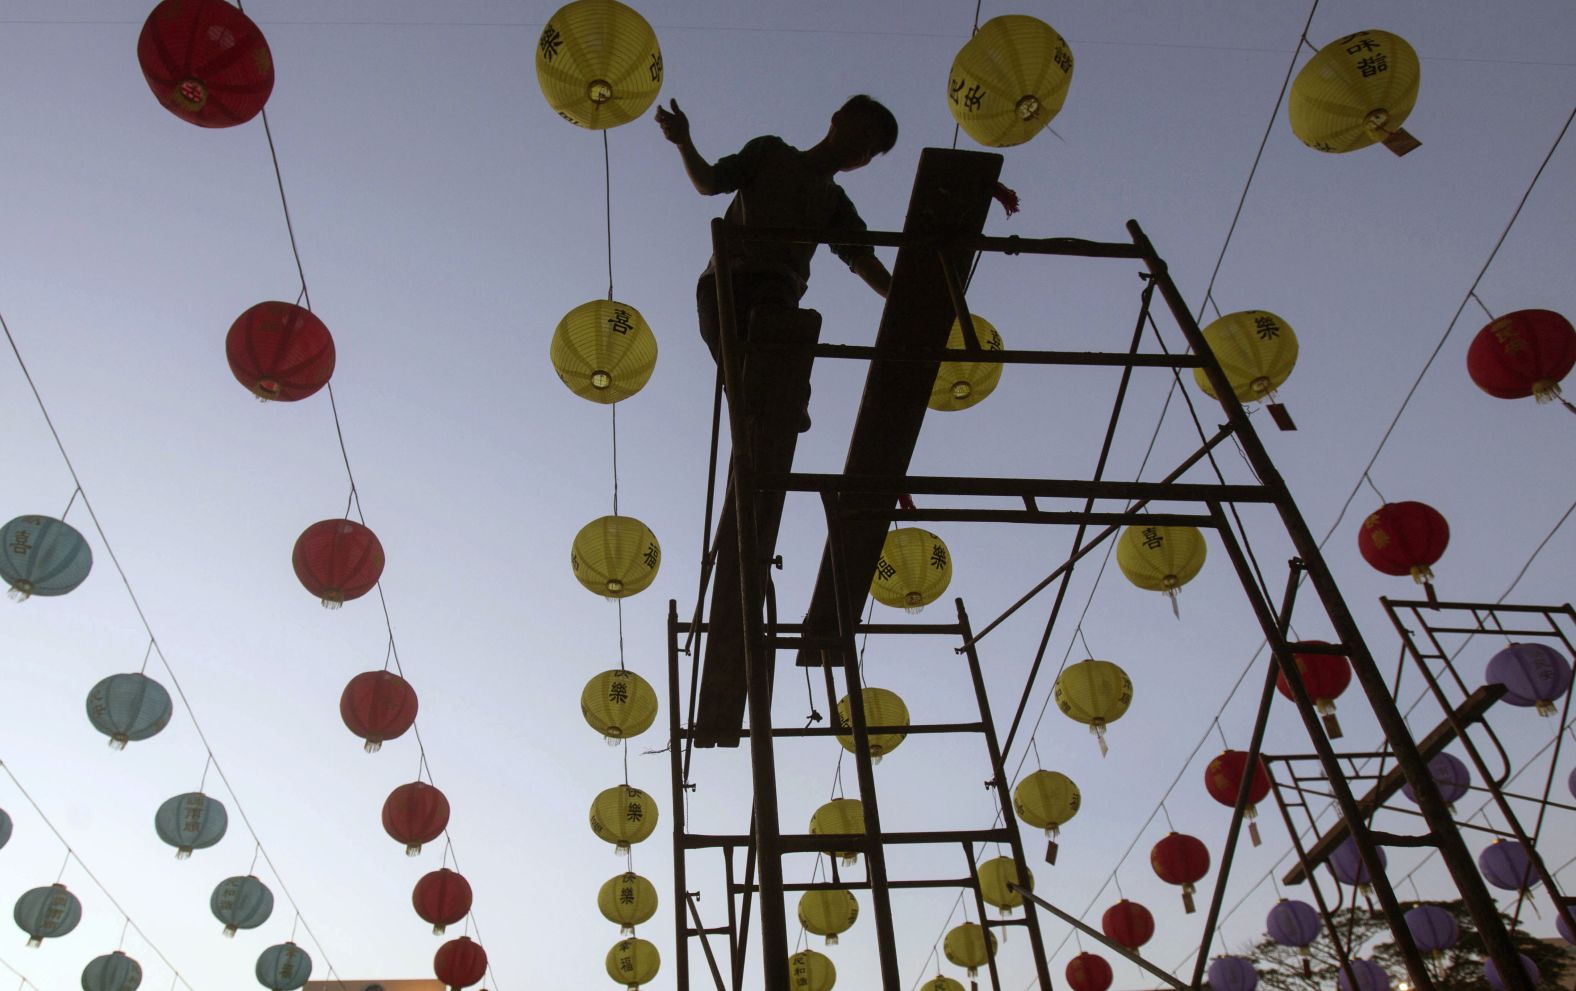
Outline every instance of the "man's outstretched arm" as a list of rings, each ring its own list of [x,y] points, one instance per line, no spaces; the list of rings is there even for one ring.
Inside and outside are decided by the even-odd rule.
[[[720,191],[717,186],[714,168],[696,149],[691,138],[688,118],[679,107],[675,99],[670,101],[671,110],[658,105],[655,118],[665,138],[678,147],[685,170],[695,189],[703,195],[714,195]]]
[[[888,297],[891,284],[891,275],[882,262],[873,254],[858,256],[850,267],[859,277],[884,299]]]

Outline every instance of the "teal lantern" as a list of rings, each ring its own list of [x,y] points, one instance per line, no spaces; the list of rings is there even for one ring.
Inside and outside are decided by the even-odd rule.
[[[172,702],[169,694],[158,682],[140,673],[124,673],[112,675],[98,682],[88,694],[86,702],[87,715],[94,728],[109,737],[109,745],[114,749],[123,749],[129,741],[145,740],[160,732],[169,722],[172,712]]]
[[[62,936],[72,931],[81,920],[82,910],[80,901],[61,884],[57,883],[50,886],[31,889],[23,894],[16,903],[13,915],[16,925],[30,936],[27,946],[38,947],[43,939]]]
[[[122,952],[118,951],[96,957],[87,964],[81,975],[81,984],[83,991],[136,991],[142,980],[142,970],[139,963]]]
[[[309,955],[293,942],[287,942],[266,948],[258,958],[255,971],[258,982],[272,991],[295,991],[303,986],[309,978],[312,967],[312,961]]]
[[[189,858],[193,850],[211,847],[222,839],[227,829],[228,821],[226,809],[219,801],[199,792],[178,795],[164,802],[156,812],[155,827],[160,839],[177,849],[177,859]]]
[[[0,532],[0,575],[10,586],[9,596],[20,603],[32,595],[55,596],[70,592],[83,582],[91,571],[92,553],[85,540],[77,530],[62,521],[40,516],[21,516],[10,521]]]
[[[254,875],[229,877],[216,886],[210,899],[210,907],[214,916],[224,924],[223,935],[232,938],[238,929],[253,929],[266,922],[271,915],[274,905],[274,898],[269,888]]]
[[[4,810],[0,808],[0,848],[3,848],[8,842],[11,837],[13,826],[12,820]]]

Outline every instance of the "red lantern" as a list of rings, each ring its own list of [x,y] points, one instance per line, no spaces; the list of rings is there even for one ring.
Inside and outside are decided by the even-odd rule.
[[[202,127],[229,127],[248,121],[262,110],[274,85],[274,68],[269,48],[257,25],[233,5],[222,0],[162,0],[150,14],[139,37],[137,53],[144,76],[159,102],[181,119]]]
[[[1397,576],[1411,575],[1416,582],[1424,585],[1430,601],[1434,601],[1431,566],[1439,560],[1448,545],[1449,527],[1443,516],[1430,506],[1415,500],[1385,504],[1364,520],[1358,535],[1359,551],[1369,564],[1382,573]]]
[[[457,991],[480,982],[485,975],[487,967],[487,956],[482,946],[463,936],[445,943],[438,949],[434,959],[434,971],[439,980],[453,991]]]
[[[369,528],[347,519],[323,520],[307,528],[296,541],[293,553],[293,565],[298,578],[307,590],[320,597],[325,608],[338,608],[345,601],[362,597],[378,583],[384,564],[384,553],[380,541]]]
[[[472,889],[463,876],[446,868],[440,868],[423,876],[416,884],[412,897],[414,909],[419,917],[432,924],[434,934],[442,934],[447,926],[462,921],[470,911],[472,903]]]
[[[237,318],[227,334],[226,353],[229,365],[237,380],[261,400],[296,401],[316,393],[329,381],[334,370],[336,353],[331,335],[325,325],[309,310],[289,303],[268,301],[251,306]]]
[[[435,787],[418,780],[395,788],[385,801],[382,812],[382,823],[387,833],[396,840],[405,844],[407,855],[414,856],[419,854],[422,844],[435,840],[445,832],[450,813],[448,801],[441,791]]]
[[[1327,734],[1332,738],[1341,738],[1342,732],[1336,717],[1334,700],[1342,694],[1351,682],[1351,668],[1347,658],[1340,655],[1316,653],[1294,653],[1294,660],[1308,695],[1314,701],[1317,711],[1322,715]],[[1280,673],[1277,680],[1277,688],[1282,695],[1291,700],[1293,696],[1285,675]],[[1326,642],[1309,640],[1304,644],[1328,646]]]
[[[1212,760],[1206,768],[1204,777],[1206,789],[1210,795],[1223,805],[1234,808],[1247,766],[1247,752],[1227,749]],[[1261,842],[1256,822],[1256,804],[1266,798],[1270,789],[1270,780],[1261,758],[1255,765],[1244,811],[1249,823],[1249,832],[1252,845],[1259,846]]]
[[[347,684],[340,701],[340,712],[343,720],[351,732],[365,740],[365,750],[369,753],[376,752],[384,741],[397,738],[411,728],[417,715],[418,703],[416,693],[404,679],[390,671],[369,671],[356,676]]]
[[[1467,352],[1467,367],[1472,380],[1484,391],[1495,398],[1514,399],[1534,396],[1540,404],[1561,398],[1559,383],[1576,365],[1576,328],[1560,314],[1543,309],[1525,309],[1504,315],[1492,321],[1476,335]]]
[[[1151,854],[1151,864],[1158,877],[1165,882],[1182,886],[1182,898],[1186,913],[1193,913],[1195,909],[1194,899],[1195,883],[1206,875],[1210,866],[1210,855],[1204,844],[1192,835],[1171,832],[1155,845]]]
[[[1068,962],[1065,972],[1068,984],[1072,991],[1107,991],[1112,982],[1113,974],[1110,964],[1102,957],[1096,954],[1084,952],[1077,955]]]
[[[1123,899],[1103,912],[1101,923],[1102,932],[1114,942],[1130,950],[1137,950],[1152,938],[1155,927],[1154,918],[1148,909],[1139,903]]]

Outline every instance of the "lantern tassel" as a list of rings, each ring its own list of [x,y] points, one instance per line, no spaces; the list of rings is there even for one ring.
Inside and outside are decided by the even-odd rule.
[[[190,858],[193,847],[178,847],[175,856],[177,860],[185,860]]]
[[[1169,587],[1164,589],[1162,594],[1166,596],[1170,601],[1171,607],[1175,618],[1180,619],[1179,602],[1178,603],[1179,589],[1176,587]]]
[[[115,735],[110,738],[108,742],[110,749],[119,751],[124,750],[130,738],[119,735]]]
[[[858,857],[857,853],[846,853],[841,855],[840,860],[842,866],[855,866],[858,862]]]
[[[31,948],[35,948],[41,946],[42,941],[42,937],[36,936],[31,936],[26,945]]]
[[[1057,841],[1053,839],[1048,841],[1045,856],[1046,863],[1053,866],[1055,865],[1059,848]]]
[[[225,938],[229,938],[233,939],[237,930],[234,925],[225,925],[222,934]]]
[[[432,931],[434,935],[442,935],[446,930],[446,926],[443,924],[433,924]]]
[[[1261,845],[1261,838],[1256,819],[1249,822],[1248,829],[1251,845],[1257,847]]]
[[[364,751],[369,754],[378,752],[381,748],[382,744],[382,740],[372,738],[368,738],[364,745]]]
[[[337,610],[343,607],[343,600],[335,600],[327,598],[322,598],[321,605],[328,610]]]
[[[406,847],[406,855],[412,857],[419,856],[423,844],[418,843],[409,843]]]
[[[1104,725],[1104,720],[1095,720],[1090,725],[1090,730],[1097,738],[1102,758],[1108,756],[1108,746],[1105,738]]]
[[[1196,907],[1193,895],[1196,887],[1191,883],[1183,884],[1182,893],[1182,899],[1186,914],[1192,914],[1196,911]]]
[[[1555,714],[1556,708],[1551,700],[1538,700],[1536,703],[1536,712],[1541,716],[1547,717]]]
[[[839,944],[838,934],[834,933],[830,933],[825,938],[825,944],[829,946]]]
[[[620,934],[624,936],[632,936],[635,931],[634,926],[625,924],[620,929]]]
[[[1549,403],[1561,399],[1561,391],[1558,383],[1551,379],[1544,379],[1535,382],[1532,386],[1532,395],[1539,404]]]
[[[21,585],[13,585],[8,592],[8,597],[14,601],[19,603],[24,602],[31,596],[31,588],[25,588]]]
[[[1284,405],[1277,402],[1268,402],[1265,407],[1279,430],[1284,431],[1297,431],[1297,426]]]
[[[1325,698],[1316,700],[1316,709],[1322,716],[1324,726],[1328,737],[1332,739],[1338,739],[1342,737],[1342,731],[1335,713],[1335,705],[1332,699]]]

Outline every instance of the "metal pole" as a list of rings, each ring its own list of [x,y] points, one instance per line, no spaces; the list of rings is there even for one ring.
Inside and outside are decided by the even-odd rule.
[[[668,615],[668,718],[670,743],[669,747],[673,830],[673,874],[675,937],[675,965],[678,988],[689,988],[688,936],[683,902],[687,897],[686,851],[683,841],[685,831],[683,762],[682,753],[683,736],[679,712],[680,686],[677,642],[678,622],[675,600],[670,599]]]

